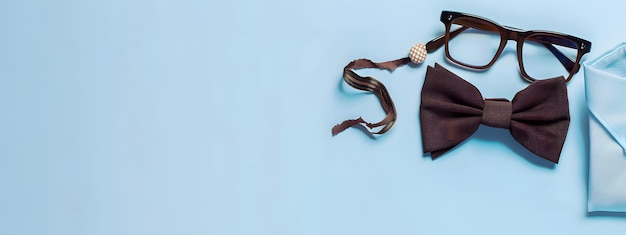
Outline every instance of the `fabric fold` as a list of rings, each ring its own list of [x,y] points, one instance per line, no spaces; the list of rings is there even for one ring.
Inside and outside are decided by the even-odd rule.
[[[620,146],[626,154],[626,118],[623,117],[626,113],[626,103],[621,99],[622,97],[615,94],[623,94],[626,90],[626,59],[626,49],[625,44],[621,44],[610,52],[588,63],[585,71],[586,75],[586,95],[588,107],[590,112],[602,125],[611,135]]]
[[[589,166],[588,211],[626,212],[626,111],[626,102],[622,102],[622,96],[626,91],[626,44],[622,43],[595,59],[583,63],[585,75],[586,98],[589,111]]]

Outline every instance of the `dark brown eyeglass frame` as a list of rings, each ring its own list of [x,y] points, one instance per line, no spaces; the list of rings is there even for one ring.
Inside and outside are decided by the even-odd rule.
[[[523,64],[522,50],[525,41],[529,40],[543,45],[556,57],[569,73],[568,77],[564,78],[568,81],[578,72],[581,66],[580,61],[583,55],[591,51],[591,42],[574,36],[551,31],[533,30],[527,31],[508,26],[501,25],[491,20],[478,16],[459,12],[447,11],[442,11],[440,19],[445,26],[445,34],[432,40],[426,44],[427,51],[431,52],[445,45],[445,54],[448,59],[462,66],[474,69],[483,70],[492,66],[500,56],[509,40],[515,40],[517,44],[517,54],[520,71],[525,80],[532,82],[537,80],[526,73]],[[493,58],[488,64],[481,66],[471,65],[455,59],[450,55],[448,43],[459,34],[470,27],[493,32],[495,29],[500,36],[500,42],[499,47]],[[575,49],[577,50],[576,59],[573,61],[558,50],[553,44]],[[463,26],[459,28],[452,30],[452,23],[457,21],[463,21]]]

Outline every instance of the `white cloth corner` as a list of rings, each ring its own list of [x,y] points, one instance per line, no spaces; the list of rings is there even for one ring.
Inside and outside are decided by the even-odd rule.
[[[585,73],[586,99],[590,113],[589,118],[589,135],[590,146],[588,207],[588,211],[626,212],[626,43],[622,43],[613,49],[593,60],[584,63]]]

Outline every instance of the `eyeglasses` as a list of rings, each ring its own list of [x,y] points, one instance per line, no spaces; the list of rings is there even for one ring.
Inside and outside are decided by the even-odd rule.
[[[426,44],[427,51],[433,51],[445,44],[445,53],[447,58],[453,62],[465,67],[481,70],[486,69],[493,65],[503,51],[508,40],[515,40],[517,44],[517,57],[521,74],[529,82],[563,76],[568,82],[580,68],[580,61],[583,55],[590,52],[591,42],[577,37],[555,32],[535,30],[527,31],[507,26],[503,26],[488,19],[468,14],[443,10],[440,19],[446,27],[445,34],[433,40]]]

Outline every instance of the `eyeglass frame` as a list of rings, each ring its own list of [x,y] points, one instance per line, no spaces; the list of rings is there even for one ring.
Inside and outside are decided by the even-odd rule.
[[[564,79],[568,82],[579,70],[581,66],[580,61],[583,55],[590,52],[591,46],[591,42],[577,37],[557,32],[541,30],[524,30],[499,24],[489,19],[474,15],[460,12],[448,11],[442,11],[440,18],[446,29],[444,34],[430,41],[426,45],[427,52],[431,52],[445,45],[445,53],[447,58],[453,62],[465,67],[479,70],[483,70],[492,66],[497,60],[504,50],[509,40],[515,40],[517,44],[517,57],[520,71],[524,79],[532,83],[537,80],[526,73],[523,64],[522,51],[524,42],[531,36],[545,35],[547,36],[566,39],[576,44],[576,48],[567,45],[557,44],[577,50],[577,55],[574,61],[564,55],[556,48],[551,44],[554,42],[538,42],[544,45],[561,63],[569,73],[568,77]],[[498,49],[489,63],[483,66],[471,65],[454,59],[450,54],[449,45],[449,41],[470,27],[464,26],[451,31],[452,22],[460,18],[467,18],[481,21],[497,29],[500,36],[500,44]]]

